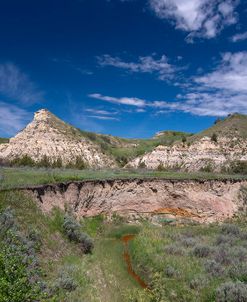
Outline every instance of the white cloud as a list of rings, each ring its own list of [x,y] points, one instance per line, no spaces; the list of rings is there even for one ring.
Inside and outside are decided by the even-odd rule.
[[[10,136],[21,130],[26,124],[31,117],[30,113],[25,110],[18,107],[14,105],[5,103],[4,102],[0,102],[0,123],[1,135],[4,136]]]
[[[194,80],[201,85],[206,88],[211,88],[220,89],[237,93],[247,93],[247,52],[240,52],[236,53],[227,53],[223,54],[221,63],[215,71],[213,72],[197,78]]]
[[[129,97],[115,98],[117,97],[106,96],[96,93],[92,94],[90,94],[89,97],[100,100],[112,103],[126,105],[134,106],[139,107],[145,107],[146,105],[146,101],[142,99]]]
[[[170,102],[162,100],[150,101],[142,99],[125,97],[121,98],[106,96],[99,94],[92,94],[90,96],[96,99],[113,103],[134,106],[144,110],[149,108],[160,114],[175,111],[180,111],[201,116],[225,116],[230,113],[238,112],[247,114],[247,52],[239,52],[235,53],[226,53],[222,55],[221,61],[213,71],[193,78],[189,86],[185,88],[187,92],[183,95],[178,95],[176,101]]]
[[[109,116],[95,115],[91,115],[87,116],[89,117],[101,120],[110,120],[119,121],[119,118]]]
[[[97,57],[98,62],[101,67],[110,66],[126,70],[130,72],[137,73],[156,73],[161,80],[165,80],[173,78],[175,73],[179,69],[172,65],[168,62],[168,58],[163,54],[160,59],[156,59],[152,56],[140,56],[137,62],[129,62],[125,61],[118,57],[113,57],[107,54],[102,56]]]
[[[172,103],[160,102],[156,103],[157,107],[163,108],[167,108],[171,110],[179,110],[197,115],[218,116],[224,116],[230,113],[237,112],[247,113],[247,52],[239,52],[235,53],[223,53],[221,62],[215,70],[202,76],[195,77],[191,90],[184,95],[179,95],[178,98],[179,102]]]
[[[247,40],[247,32],[243,32],[245,33],[235,34],[236,35],[232,36],[231,41],[233,42],[237,42]]]
[[[218,35],[223,28],[237,22],[237,16],[235,9],[239,2],[238,0],[149,0],[150,6],[151,8],[158,17],[162,19],[166,19],[172,22],[176,28],[190,33],[188,37],[188,41],[192,41],[194,37],[213,38]]]
[[[6,63],[4,64],[0,64],[0,94],[7,97],[18,101],[22,103],[27,104],[38,102],[42,101],[43,92],[37,89],[36,85],[31,81],[27,75],[20,71],[18,67],[11,63]]]
[[[91,113],[99,115],[115,115],[119,112],[113,111],[115,112],[111,111],[104,110],[100,109],[89,108],[85,109],[85,111]]]

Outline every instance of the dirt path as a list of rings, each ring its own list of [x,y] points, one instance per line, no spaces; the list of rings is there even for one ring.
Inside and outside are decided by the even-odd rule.
[[[96,242],[94,251],[95,251],[89,264],[90,268],[89,274],[92,281],[94,285],[94,297],[92,297],[92,301],[103,302],[122,302],[128,301],[127,297],[129,292],[138,290],[143,290],[139,284],[128,271],[128,268],[124,259],[124,255],[125,249],[123,244],[121,240],[111,239],[100,239]]]

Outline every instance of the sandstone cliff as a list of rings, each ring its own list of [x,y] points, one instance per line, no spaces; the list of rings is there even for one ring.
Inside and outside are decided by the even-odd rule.
[[[170,146],[161,145],[155,148],[154,150],[134,159],[127,164],[126,167],[137,168],[141,166],[144,166],[151,169],[164,168],[173,168],[191,171],[197,171],[202,169],[215,171],[218,172],[229,167],[233,163],[238,161],[247,162],[247,117],[244,115],[234,114],[223,120],[218,122],[214,126],[184,140],[184,142],[176,143]]]
[[[157,169],[158,167],[165,168],[174,168],[192,171],[197,171],[201,169],[206,169],[214,171],[219,171],[223,168],[227,168],[231,162],[238,161],[247,161],[247,144],[246,140],[240,140],[236,141],[226,138],[220,138],[217,142],[213,142],[210,137],[204,137],[189,145],[185,143],[176,144],[170,147],[168,146],[159,146],[149,153],[148,153],[143,156],[135,158],[134,160],[128,163],[127,167],[137,168],[143,165],[144,166],[150,169]]]
[[[100,214],[104,214],[109,217],[115,213],[133,219],[141,217],[145,217],[158,220],[163,217],[170,217],[192,219],[201,222],[206,222],[221,221],[232,216],[239,211],[246,211],[247,196],[246,193],[247,181],[215,180],[212,181],[208,180],[203,181],[187,180],[182,181],[170,180],[145,180],[137,179],[135,180],[115,180],[95,181],[73,182],[65,184],[59,184],[39,186],[26,189],[24,190],[33,196],[44,211],[49,212],[55,207],[61,208],[70,207],[78,217],[89,216],[95,216]]]
[[[103,153],[97,145],[93,143],[82,135],[79,130],[65,123],[47,110],[43,109],[35,113],[33,121],[27,125],[25,129],[19,133],[6,144],[0,144],[0,160],[10,161],[27,155],[37,162],[41,160],[46,156],[49,160],[52,163],[58,160],[62,161],[63,165],[73,162],[75,162],[78,157],[85,162],[90,167],[95,167],[99,168],[104,167],[114,167],[115,163],[113,159]]]

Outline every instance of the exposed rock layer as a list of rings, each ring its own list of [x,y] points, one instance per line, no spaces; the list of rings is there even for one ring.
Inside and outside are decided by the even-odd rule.
[[[157,169],[159,166],[163,168],[176,168],[191,171],[197,171],[201,169],[205,169],[219,172],[223,168],[228,168],[231,162],[242,161],[247,161],[247,141],[242,139],[230,139],[225,137],[221,138],[216,142],[212,141],[210,137],[204,137],[189,145],[186,143],[178,143],[172,146],[159,146],[152,151],[129,162],[127,166],[128,167],[136,168],[143,165],[150,169]]]
[[[202,222],[221,221],[232,216],[239,211],[245,210],[247,201],[245,194],[242,193],[244,187],[247,187],[247,181],[219,180],[209,181],[211,180],[200,181],[188,180],[184,181],[166,180],[137,180],[117,180],[95,181],[74,182],[63,184],[46,185],[24,189],[28,192],[36,199],[44,211],[49,212],[55,206],[63,209],[67,206],[71,207],[77,216],[93,216],[101,214],[105,214],[110,216],[114,213],[126,216],[149,216],[165,214],[190,218]]]
[[[10,161],[27,155],[37,162],[47,157],[50,162],[53,163],[58,160],[61,160],[62,164],[75,163],[77,158],[79,158],[85,162],[89,167],[114,167],[115,163],[111,158],[102,153],[98,146],[94,144],[81,135],[79,130],[65,123],[43,108],[35,113],[33,121],[27,125],[25,129],[19,133],[13,138],[11,138],[9,143],[0,145],[0,159]]]

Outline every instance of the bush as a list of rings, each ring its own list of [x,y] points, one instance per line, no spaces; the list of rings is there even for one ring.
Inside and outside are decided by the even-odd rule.
[[[169,265],[165,268],[164,272],[165,274],[168,278],[173,278],[178,276],[179,274],[179,272],[173,267]]]
[[[197,244],[197,240],[196,239],[191,237],[186,237],[188,238],[184,237],[186,238],[182,238],[181,242],[183,246],[188,247],[192,247],[196,245]]]
[[[30,238],[24,236],[20,233],[19,228],[15,220],[14,213],[9,207],[0,216],[0,292],[0,301],[6,302],[11,301],[11,302],[36,301],[45,301],[47,297],[46,286],[42,279],[42,275],[38,261],[36,257],[35,244]]]
[[[22,156],[24,157],[16,158],[10,162],[10,165],[13,166],[27,166],[31,167],[35,166],[35,161],[29,156],[27,155]]]
[[[216,302],[247,302],[247,285],[241,282],[227,282],[218,287],[218,288],[216,291]]]
[[[189,284],[190,288],[195,290],[198,289],[202,288],[207,284],[207,280],[202,276],[199,276],[191,280]]]
[[[237,160],[239,161],[234,161],[230,163],[230,165],[228,169],[228,173],[233,173],[246,175],[247,173],[247,161],[243,161]]]
[[[216,144],[218,140],[217,134],[215,133],[213,133],[211,137],[211,141],[215,142]]]
[[[209,274],[214,277],[222,277],[220,276],[224,275],[225,270],[224,269],[221,265],[221,264],[217,262],[214,260],[206,260],[204,264],[206,272]]]
[[[168,254],[180,256],[183,256],[185,253],[184,249],[180,246],[177,244],[171,244],[173,245],[169,245],[165,247],[165,252]]]
[[[214,254],[214,260],[218,263],[222,264],[223,265],[229,265],[234,261],[233,256],[231,253],[231,247],[228,245],[220,245],[219,247],[215,249]]]
[[[221,228],[221,233],[228,235],[233,235],[238,236],[240,234],[240,230],[239,230],[238,226],[237,226],[233,224],[223,224]]]
[[[206,257],[210,254],[211,250],[209,246],[204,245],[200,244],[199,244],[195,246],[193,250],[193,255],[195,255],[197,257],[201,258]]]
[[[72,216],[68,215],[67,214],[64,218],[63,229],[65,233],[68,237],[70,241],[73,241],[79,244],[81,248],[81,250],[85,253],[91,253],[94,246],[93,243],[92,239],[86,234],[81,231],[81,226]]]
[[[241,281],[246,283],[247,281],[247,267],[246,263],[241,263],[237,262],[236,264],[229,269],[229,275],[232,279]]]
[[[77,287],[78,286],[74,279],[69,276],[65,274],[63,274],[56,280],[55,285],[55,290],[57,290],[62,289],[70,292],[74,291]]]

